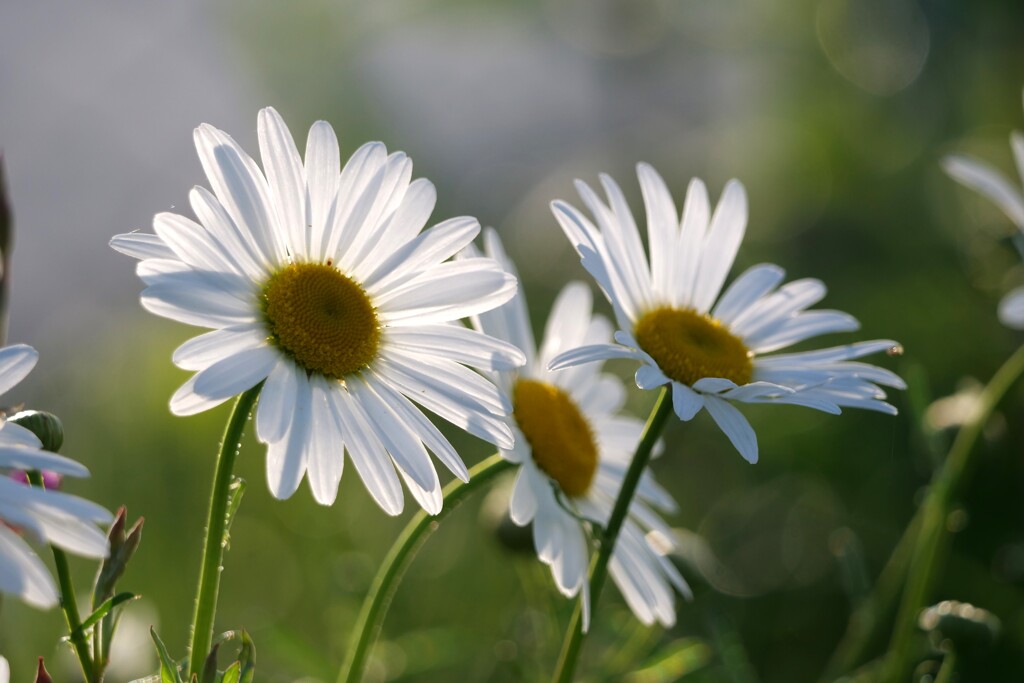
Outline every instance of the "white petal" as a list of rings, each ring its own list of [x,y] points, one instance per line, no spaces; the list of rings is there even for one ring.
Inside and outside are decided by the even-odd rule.
[[[856,318],[844,312],[824,310],[813,310],[804,312],[772,328],[767,329],[757,335],[750,336],[745,341],[749,348],[756,353],[766,353],[792,345],[809,338],[829,333],[856,331],[860,326]]]
[[[360,272],[373,272],[395,247],[406,244],[422,231],[434,208],[436,200],[436,191],[431,181],[421,178],[410,183],[401,202],[375,240],[378,246],[365,255],[360,266]],[[381,245],[389,245],[390,249],[380,248]]]
[[[626,358],[640,361],[644,361],[644,355],[636,349],[627,348],[616,344],[596,344],[575,348],[560,354],[551,360],[547,369],[553,371],[585,363],[620,358]]]
[[[674,280],[672,287],[673,305],[685,308],[692,307],[698,270],[702,259],[705,239],[711,214],[710,205],[705,185],[700,179],[694,178],[689,184],[685,201],[676,251],[674,259]]]
[[[531,479],[527,472],[528,466],[522,466],[517,474],[509,504],[509,515],[512,521],[519,526],[525,526],[533,520],[537,510],[537,500],[531,485]]]
[[[711,313],[711,317],[727,324],[732,323],[736,318],[744,313],[746,309],[777,286],[784,277],[785,271],[781,268],[772,264],[761,264],[749,268],[734,281],[719,300]]]
[[[704,395],[704,406],[715,421],[744,458],[751,463],[756,463],[758,458],[758,451],[756,435],[745,417],[733,406],[727,401],[711,395]]]
[[[390,458],[374,432],[359,403],[352,398],[347,391],[332,391],[327,394],[333,405],[335,415],[338,419],[350,457],[370,495],[387,514],[394,516],[400,514],[404,506],[404,499],[400,481]]]
[[[654,294],[668,301],[672,286],[672,259],[677,241],[679,216],[671,194],[661,176],[649,164],[641,163],[636,166],[646,211],[651,269],[651,281]]]
[[[310,210],[310,219],[311,223],[309,253],[310,257],[321,262],[327,255],[322,252],[323,240],[337,192],[340,178],[340,158],[338,140],[332,127],[326,121],[317,121],[311,126],[307,139],[305,158],[305,170]]]
[[[372,425],[382,444],[388,452],[398,468],[403,472],[425,492],[440,488],[436,472],[422,443],[395,412],[365,383],[357,379],[349,382],[350,394],[354,400],[358,402]]]
[[[365,144],[356,151],[348,161],[342,171],[334,204],[330,212],[329,226],[324,232],[321,253],[324,257],[336,254],[341,245],[346,245],[352,239],[359,224],[359,220],[351,220],[353,212],[358,204],[363,201],[359,210],[363,215],[368,210],[372,198],[368,196],[363,200],[367,187],[375,178],[379,186],[378,171],[382,168],[387,159],[386,147],[380,142],[371,142]]]
[[[664,385],[672,381],[656,366],[644,364],[635,372],[635,380],[637,387],[643,390],[650,390]]]
[[[434,455],[457,477],[464,482],[469,480],[468,470],[455,449],[427,417],[404,396],[372,372],[366,372],[363,378],[405,423]]]
[[[503,449],[510,450],[514,444],[512,433],[504,419],[489,413],[476,401],[468,398],[462,391],[445,386],[437,386],[432,380],[425,380],[419,373],[409,373],[405,367],[384,360],[377,363],[374,368],[380,379],[402,394],[460,428]]]
[[[195,269],[216,272],[241,272],[234,264],[221,247],[200,224],[174,213],[163,212],[155,215],[153,222],[154,231],[173,252],[175,257]]]
[[[0,525],[0,591],[16,595],[28,604],[38,608],[48,609],[58,605],[58,594],[52,578],[39,558],[12,530]]]
[[[140,296],[142,306],[154,314],[187,324],[203,327],[216,328],[258,322],[255,302],[246,302],[235,295],[240,292],[227,290],[221,283],[203,279],[202,274],[192,273],[165,274],[160,281],[147,287]]]
[[[289,498],[296,490],[306,470],[309,454],[309,444],[312,421],[312,388],[304,376],[295,391],[289,413],[290,421],[285,437],[278,441],[268,444],[266,466],[268,486],[273,496],[280,500]]]
[[[1016,329],[1024,329],[1024,287],[1019,287],[1008,293],[1001,301],[999,305],[998,312],[999,320],[1006,326]]]
[[[19,446],[0,445],[0,467],[25,470],[49,470],[66,476],[81,477],[89,476],[88,469],[79,463],[63,456],[34,448]],[[4,430],[8,429],[11,425],[6,425]]]
[[[570,282],[561,291],[556,298],[546,323],[543,341],[539,354],[539,361],[544,367],[559,353],[579,346],[583,343],[590,324],[592,312],[592,295],[590,289],[581,282]]]
[[[195,129],[194,138],[199,157],[214,192],[222,205],[238,227],[250,233],[264,259],[278,264],[284,261],[285,253],[280,236],[275,229],[269,194],[266,181],[253,161],[235,142],[231,137],[206,123]]]
[[[188,340],[176,349],[172,357],[173,362],[180,368],[188,370],[199,370],[239,352],[267,345],[266,332],[262,325],[240,325],[211,331]]]
[[[340,424],[333,412],[333,405],[326,396],[329,392],[342,390],[336,382],[326,380],[322,377],[314,376],[310,383],[312,388],[311,403],[311,419],[307,460],[308,480],[315,500],[322,505],[331,505],[335,501],[344,467],[344,443],[340,431]]]
[[[300,384],[306,381],[305,371],[288,358],[282,356],[269,373],[260,393],[256,414],[256,431],[259,441],[263,443],[277,443],[285,437],[292,420],[292,415],[297,399]]]
[[[140,260],[152,258],[164,259],[175,258],[175,253],[156,235],[138,232],[115,235],[109,243],[114,250]]]
[[[16,385],[29,374],[38,361],[38,352],[30,346],[22,344],[18,344],[0,348],[0,394],[4,394]]]
[[[210,236],[219,244],[223,253],[228,255],[249,278],[255,282],[260,282],[273,262],[269,260],[269,256],[263,252],[250,231],[239,227],[213,194],[205,188],[196,186],[189,193],[190,204],[197,217]]]
[[[489,310],[509,300],[515,295],[517,284],[515,277],[498,269],[494,260],[481,258],[447,262],[429,270],[413,280],[375,300],[382,322],[386,324],[426,324],[456,320]]]
[[[306,183],[304,169],[291,133],[277,111],[270,106],[261,110],[258,117],[258,132],[259,146],[268,184],[270,201],[276,210],[277,224],[287,241],[291,254],[305,257],[307,253]]]
[[[173,413],[177,415],[189,415],[206,410],[254,386],[265,378],[276,364],[280,357],[277,351],[269,347],[261,347],[241,352],[211,365],[198,373],[189,380],[172,397],[170,406]]]
[[[744,235],[747,222],[747,198],[742,184],[735,180],[729,180],[713,215],[705,242],[695,284],[692,305],[697,312],[704,313],[708,311],[718,296],[727,275],[733,264],[737,252]]]
[[[1019,229],[1024,230],[1024,199],[1018,189],[1011,185],[1004,176],[987,165],[970,158],[962,156],[950,156],[943,161],[943,168],[953,179],[984,195],[998,206],[1004,213]]]
[[[0,422],[0,445],[24,447],[32,449],[42,449],[42,443],[38,437],[28,429],[10,421]]]
[[[418,276],[429,267],[438,265],[471,243],[480,230],[478,220],[467,217],[461,217],[445,221],[425,231],[403,245],[391,254],[364,279],[363,283],[367,293],[374,297],[384,295]]]
[[[398,327],[386,329],[384,334],[385,344],[414,351],[423,355],[433,355],[484,370],[507,371],[522,366],[527,361],[523,352],[510,344],[473,330],[457,325],[424,325],[412,327]]]

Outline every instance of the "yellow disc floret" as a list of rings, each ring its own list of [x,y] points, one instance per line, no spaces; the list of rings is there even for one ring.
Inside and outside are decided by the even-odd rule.
[[[367,367],[377,355],[381,334],[376,312],[369,298],[360,285],[330,265],[315,263],[293,263],[275,272],[267,281],[262,290],[261,302],[272,342],[308,371],[332,378],[340,378]]]
[[[662,372],[674,381],[690,385],[703,378],[726,378],[739,385],[749,383],[752,372],[751,355],[745,344],[718,321],[691,310],[662,307],[646,312],[635,324],[634,335],[641,348],[655,359]]]
[[[590,486],[597,470],[598,454],[595,439],[589,423],[569,395],[554,385],[529,379],[520,379],[515,385],[513,391],[514,416],[520,429],[531,447],[533,459],[541,470],[558,483],[563,492],[572,497],[585,495]]]

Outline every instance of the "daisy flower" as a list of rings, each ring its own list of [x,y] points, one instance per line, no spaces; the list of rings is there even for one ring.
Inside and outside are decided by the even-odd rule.
[[[948,156],[943,163],[944,170],[953,178],[962,184],[980,193],[996,204],[1019,230],[1024,234],[1024,193],[1001,173],[987,164],[965,156]],[[1010,291],[1001,301],[998,308],[999,319],[1004,325],[1016,329],[1024,329],[1024,285]],[[1019,176],[1024,180],[1024,134],[1014,130],[1011,134],[1010,143]]]
[[[49,544],[84,557],[99,559],[106,557],[109,549],[106,535],[95,525],[109,523],[112,518],[108,510],[81,498],[60,492],[30,487],[5,476],[0,478],[0,591],[16,595],[31,606],[49,609],[58,603],[59,596],[52,577],[44,564],[22,537],[28,537],[43,544]],[[0,467],[15,470],[48,470],[65,476],[88,477],[88,470],[77,462],[42,449],[42,444],[31,431],[13,422],[5,421],[0,424]],[[14,345],[0,349],[0,394],[9,391],[30,372],[38,358],[37,352],[27,345]]]
[[[505,303],[515,293],[516,281],[489,258],[448,261],[480,232],[475,218],[454,218],[423,231],[435,203],[435,187],[424,178],[410,182],[413,164],[401,151],[389,155],[382,143],[367,143],[340,169],[338,141],[330,125],[320,120],[311,126],[303,161],[282,118],[270,107],[259,113],[258,134],[263,170],[225,133],[205,123],[195,130],[194,140],[212,192],[196,186],[188,197],[198,222],[170,212],[156,215],[153,235],[135,233],[114,237],[113,248],[140,259],[138,274],[147,286],[140,297],[144,307],[157,315],[213,330],[185,342],[172,356],[178,367],[197,372],[171,397],[171,411],[180,416],[205,411],[263,382],[255,420],[257,438],[267,445],[266,467],[270,490],[278,499],[290,497],[306,473],[314,498],[323,505],[335,501],[346,451],[372,497],[390,515],[403,510],[402,480],[422,507],[433,514],[441,508],[441,488],[428,449],[461,480],[468,476],[460,457],[418,406],[493,444],[511,448],[513,436],[504,419],[511,407],[493,384],[469,368],[504,371],[525,361],[516,348],[452,322]]]
[[[768,355],[778,350],[825,333],[851,331],[860,325],[850,314],[830,310],[805,310],[825,297],[825,284],[815,279],[796,280],[779,287],[785,271],[772,264],[753,265],[720,293],[743,237],[747,220],[747,200],[742,184],[730,181],[713,213],[704,184],[696,178],[690,183],[681,219],[664,181],[650,165],[638,164],[638,174],[646,211],[650,262],[646,257],[638,229],[622,192],[610,177],[600,176],[609,202],[605,204],[587,184],[577,181],[577,189],[597,223],[561,199],[551,204],[558,222],[614,308],[618,329],[611,344],[589,344],[554,357],[550,366],[554,370],[612,358],[629,358],[642,363],[635,376],[637,387],[647,390],[670,384],[674,411],[681,420],[690,420],[704,407],[745,459],[755,463],[758,456],[756,436],[748,421],[732,403],[789,403],[837,414],[846,406],[896,414],[878,384],[903,389],[905,383],[892,372],[854,360],[899,346],[891,340],[877,340],[811,351]]]
[[[559,591],[570,599],[582,591],[584,630],[589,620],[589,537],[595,524],[603,527],[611,515],[624,476],[644,428],[642,421],[618,414],[625,401],[625,390],[619,378],[600,372],[600,363],[553,373],[546,368],[549,361],[558,354],[579,345],[607,342],[613,329],[605,317],[591,315],[591,293],[583,283],[567,284],[555,301],[540,349],[535,346],[523,292],[500,308],[473,318],[476,329],[513,343],[524,351],[528,361],[522,369],[492,373],[496,382],[512,399],[514,410],[510,425],[516,437],[513,449],[501,449],[502,456],[520,466],[510,502],[510,517],[519,527],[531,524],[538,558],[549,565]],[[608,565],[610,573],[636,617],[647,626],[656,621],[670,627],[675,621],[673,588],[689,597],[689,588],[664,553],[672,548],[671,531],[653,510],[675,511],[675,501],[645,472]],[[485,251],[511,272],[516,272],[495,232],[485,232]]]

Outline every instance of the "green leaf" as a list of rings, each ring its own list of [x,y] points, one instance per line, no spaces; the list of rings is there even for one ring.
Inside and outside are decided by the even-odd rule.
[[[79,630],[83,632],[90,628],[98,622],[114,608],[126,602],[137,599],[141,596],[128,592],[124,592],[105,601],[80,625]]]
[[[220,683],[240,683],[240,676],[241,666],[240,662],[236,661],[231,664],[224,673]]]
[[[166,648],[153,627],[151,627],[150,632],[156,646],[158,655],[160,662],[160,683],[184,683],[180,677],[180,670],[178,665],[169,654]]]
[[[242,646],[239,655],[239,663],[241,667],[240,677],[239,679],[240,683],[252,683],[254,679],[255,665],[255,646],[253,641],[247,632],[243,628],[242,633]]]
[[[207,657],[204,664],[203,670],[200,677],[200,683],[216,683],[217,679],[217,654],[221,643],[214,643]]]

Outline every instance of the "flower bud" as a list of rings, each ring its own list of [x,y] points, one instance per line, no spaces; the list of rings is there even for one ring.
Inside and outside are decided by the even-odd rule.
[[[62,424],[57,416],[47,412],[28,410],[24,410],[8,418],[8,421],[19,425],[29,430],[39,438],[44,449],[54,453],[58,452],[63,443],[64,436]]]

